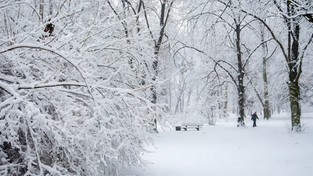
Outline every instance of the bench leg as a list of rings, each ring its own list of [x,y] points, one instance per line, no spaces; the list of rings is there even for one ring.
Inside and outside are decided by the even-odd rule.
[[[198,132],[200,129],[198,126],[197,128],[196,128]]]

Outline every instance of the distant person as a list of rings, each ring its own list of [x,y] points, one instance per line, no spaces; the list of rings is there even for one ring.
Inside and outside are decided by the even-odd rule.
[[[153,121],[154,123],[153,127],[154,125],[154,130],[157,134],[158,133],[157,126],[157,121],[155,117]]]
[[[253,127],[254,127],[258,126],[256,124],[256,120],[260,120],[259,119],[255,111],[251,116],[251,120],[253,120]]]

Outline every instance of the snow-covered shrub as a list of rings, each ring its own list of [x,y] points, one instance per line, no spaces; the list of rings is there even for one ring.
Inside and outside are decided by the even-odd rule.
[[[153,48],[143,28],[141,34],[132,33],[132,28],[138,24],[132,21],[136,18],[124,16],[123,20],[117,13],[119,9],[113,11],[106,1],[88,1],[80,2],[50,1],[42,6],[36,1],[32,2],[21,2],[10,0],[0,4],[0,23],[5,25],[0,27],[6,33],[0,33],[0,159],[0,175],[117,175],[124,166],[137,166],[142,164],[141,154],[147,137],[146,131],[148,122],[156,116],[158,108],[148,100],[145,91],[150,89],[147,80],[145,86],[139,83],[145,78],[149,81],[148,67],[153,57]],[[45,27],[50,23],[54,26],[53,32],[44,32]],[[130,30],[125,36],[125,26]]]
[[[29,65],[25,65],[20,63],[29,59],[21,59],[17,61],[1,57],[1,96],[2,102],[0,106],[1,156],[1,174],[25,174],[44,175],[48,173],[60,175],[94,175],[102,172],[108,175],[117,174],[121,167],[128,165],[137,165],[141,163],[140,154],[143,150],[142,145],[145,141],[146,112],[140,109],[145,109],[146,103],[145,98],[140,99],[140,95],[133,91],[129,90],[90,84],[89,90],[83,85],[76,82],[55,82],[41,83],[41,76],[48,73],[39,68],[36,73]],[[7,70],[5,65],[10,63],[16,64]],[[67,76],[74,80],[75,76]],[[38,67],[44,64],[36,63]],[[31,83],[39,80],[38,84]],[[60,78],[67,74],[60,74]],[[51,63],[50,69],[54,67]],[[15,57],[11,52],[10,56]]]
[[[209,125],[215,125],[216,123],[217,117],[215,116],[217,116],[215,112],[216,111],[213,106],[211,107],[203,107],[201,113],[207,120]]]

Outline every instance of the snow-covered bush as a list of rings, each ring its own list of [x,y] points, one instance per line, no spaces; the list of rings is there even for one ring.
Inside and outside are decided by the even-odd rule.
[[[138,24],[134,22],[135,16],[126,15],[107,1],[56,1],[47,1],[43,4],[38,1],[18,1],[11,0],[0,3],[0,23],[5,25],[0,27],[0,47],[0,175],[117,175],[124,166],[137,166],[142,164],[141,154],[143,150],[143,144],[147,141],[146,129],[149,121],[155,117],[159,109],[146,98],[145,90],[149,89],[148,80],[145,85],[139,84],[144,78],[149,79],[147,66],[153,56],[153,49],[143,27],[140,34],[134,32]],[[53,27],[48,31],[47,26]]]

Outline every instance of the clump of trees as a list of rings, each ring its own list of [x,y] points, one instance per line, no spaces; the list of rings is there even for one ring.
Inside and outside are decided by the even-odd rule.
[[[191,26],[190,34],[199,39],[199,43],[192,45],[202,52],[197,56],[202,59],[201,73],[207,73],[199,81],[200,99],[206,99],[202,97],[212,97],[212,92],[219,92],[204,103],[219,101],[218,106],[212,105],[223,111],[227,109],[239,114],[242,119],[252,111],[263,111],[264,118],[269,119],[272,112],[281,110],[281,105],[290,102],[291,122],[292,131],[301,131],[301,94],[301,77],[303,70],[303,62],[310,63],[308,59],[312,42],[312,3],[307,1],[292,1],[294,0],[280,1],[271,0],[257,1],[215,0],[213,1],[202,1],[199,3],[194,3],[187,1],[188,9],[186,24]],[[238,96],[235,103],[234,95]],[[194,51],[194,53],[199,53],[199,51]]]
[[[0,31],[0,132],[0,175],[118,175],[124,167],[133,166],[139,166],[144,163],[141,158],[144,144],[148,141],[147,130],[154,118],[160,120],[163,110],[151,98],[151,89],[155,84],[155,62],[156,56],[161,49],[162,39],[153,40],[164,33],[165,29],[160,33],[155,30],[159,25],[151,26],[149,19],[153,17],[150,7],[157,4],[163,12],[168,14],[172,2],[165,1],[161,3],[148,1],[112,1],[108,0],[88,1],[54,1],[50,0],[22,1],[9,0],[0,3]],[[161,21],[170,18],[166,14]]]

